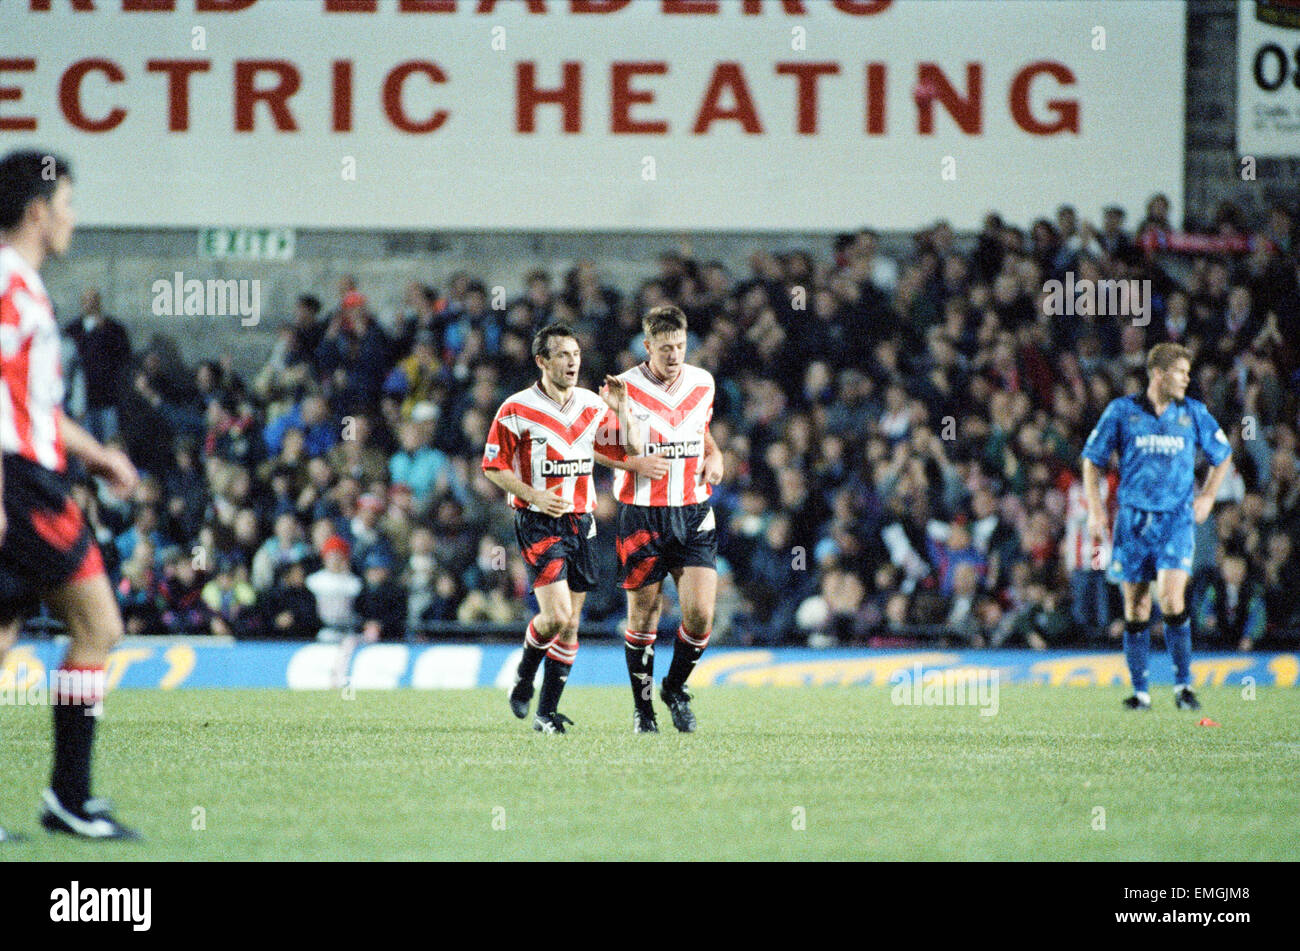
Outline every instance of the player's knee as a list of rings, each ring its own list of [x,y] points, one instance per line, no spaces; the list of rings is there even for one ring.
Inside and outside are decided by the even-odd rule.
[[[98,646],[105,650],[113,649],[121,643],[125,634],[125,630],[123,620],[118,612],[114,612],[105,618],[98,619],[94,627],[95,633],[95,640]]]
[[[1133,600],[1126,614],[1126,620],[1139,621],[1145,622],[1150,620],[1152,609],[1152,600],[1149,593]]]
[[[709,610],[698,608],[683,611],[683,625],[687,631],[697,636],[702,635],[710,631],[713,621],[713,613]]]
[[[575,615],[563,628],[560,632],[558,638],[559,642],[567,646],[573,646],[577,644],[579,624],[578,618]]]
[[[629,626],[634,630],[641,632],[653,630],[657,624],[659,613],[657,604],[645,605],[630,603],[628,609]]]
[[[119,612],[113,611],[97,617],[82,615],[70,620],[69,633],[75,645],[101,651],[109,651],[121,643],[125,633],[124,625]]]
[[[1180,627],[1188,622],[1189,616],[1180,599],[1177,605],[1172,603],[1167,607],[1162,603],[1161,611],[1164,621],[1166,629]]]
[[[1174,594],[1170,594],[1162,595],[1159,600],[1161,614],[1168,620],[1171,616],[1183,614],[1185,608],[1184,599],[1181,594]]]
[[[537,626],[547,638],[561,635],[574,622],[573,613],[569,607],[557,606],[540,613]]]

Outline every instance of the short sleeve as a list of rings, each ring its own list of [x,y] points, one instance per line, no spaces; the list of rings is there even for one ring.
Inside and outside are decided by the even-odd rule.
[[[1196,433],[1200,447],[1212,464],[1216,466],[1224,461],[1232,452],[1227,436],[1206,407],[1199,403],[1194,405],[1194,412],[1197,417]]]
[[[507,421],[510,417],[505,416],[499,411],[492,423],[486,440],[482,462],[482,469],[511,470],[518,442],[518,436],[510,427]]]
[[[1115,400],[1108,405],[1089,436],[1082,452],[1082,457],[1103,468],[1107,467],[1118,440],[1118,425],[1120,416],[1119,401]]]

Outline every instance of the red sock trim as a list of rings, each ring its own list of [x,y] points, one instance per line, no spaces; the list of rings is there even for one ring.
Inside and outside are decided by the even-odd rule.
[[[571,666],[575,662],[578,649],[578,644],[568,645],[563,644],[557,641],[548,651],[547,657],[558,662]]]
[[[547,650],[555,643],[558,638],[558,634],[552,637],[548,640],[543,640],[536,630],[534,622],[535,618],[529,622],[525,637],[525,644],[529,647],[541,650]]]
[[[52,691],[56,703],[63,704],[95,705],[101,702],[106,688],[105,681],[105,668],[101,666],[73,666],[61,665],[54,674],[55,680]]]
[[[711,628],[702,635],[697,636],[691,634],[685,630],[684,626],[679,626],[677,634],[678,638],[691,647],[702,650],[707,646],[711,635]]]
[[[630,630],[625,630],[625,641],[628,646],[640,648],[653,644],[658,636],[654,632],[637,632]]]

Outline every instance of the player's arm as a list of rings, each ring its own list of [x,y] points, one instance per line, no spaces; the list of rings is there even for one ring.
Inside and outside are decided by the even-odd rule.
[[[88,432],[64,414],[60,420],[59,424],[66,452],[79,459],[90,473],[104,478],[113,492],[120,498],[128,498],[133,491],[139,479],[137,471],[125,453],[114,447],[103,446]]]
[[[1205,453],[1211,466],[1204,485],[1193,501],[1193,512],[1196,523],[1203,523],[1209,516],[1223,481],[1231,467],[1231,451],[1228,438],[1203,405],[1194,404],[1193,413],[1197,420],[1196,431],[1201,450]]]
[[[1082,452],[1082,465],[1083,485],[1088,512],[1087,529],[1089,537],[1096,543],[1104,539],[1106,528],[1106,515],[1100,494],[1100,480],[1119,441],[1119,400],[1114,400],[1106,407],[1086,442]]]
[[[724,476],[724,469],[721,450],[707,428],[704,435],[704,447],[703,464],[701,468],[701,481],[714,485],[719,484]]]
[[[631,456],[641,456],[644,451],[644,435],[640,425],[630,412],[630,402],[626,381],[616,376],[607,375],[599,394],[605,402],[617,415],[618,434],[620,442],[625,454]]]
[[[607,467],[614,469],[622,469],[653,480],[661,478],[669,472],[671,467],[670,461],[658,455],[641,455],[631,456],[621,459],[612,458],[597,452],[594,456],[595,461]]]
[[[1204,485],[1201,490],[1196,496],[1193,503],[1193,512],[1196,523],[1203,523],[1208,517],[1212,509],[1223,481],[1231,467],[1231,456],[1228,456],[1220,463],[1211,467],[1209,471]]]
[[[553,493],[536,490],[521,479],[513,470],[511,460],[515,458],[520,441],[520,435],[511,428],[509,421],[511,417],[502,407],[490,426],[482,460],[482,470],[489,481],[506,492],[541,510],[546,514],[553,517],[564,514],[572,509],[572,505]]]
[[[1095,542],[1103,541],[1106,530],[1106,515],[1100,492],[1101,469],[1092,460],[1085,457],[1082,464],[1083,485],[1087,509],[1087,529],[1089,538]]]
[[[606,430],[602,427],[594,454],[595,461],[611,469],[621,469],[653,480],[664,477],[671,469],[671,462],[659,456],[645,454],[644,432],[640,424],[631,414],[626,382],[618,377],[607,375],[599,393],[613,412],[617,413],[617,448],[610,452],[611,447],[600,441],[602,437],[608,440]]]
[[[546,514],[553,517],[565,514],[572,510],[572,503],[551,492],[537,490],[528,485],[513,472],[505,469],[485,468],[483,473],[494,485],[511,494],[540,509]]]

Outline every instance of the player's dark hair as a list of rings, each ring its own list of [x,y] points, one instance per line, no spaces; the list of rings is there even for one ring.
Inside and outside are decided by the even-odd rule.
[[[1178,360],[1186,360],[1190,363],[1192,358],[1191,353],[1186,347],[1180,344],[1171,342],[1163,342],[1157,344],[1150,349],[1146,361],[1148,371],[1155,370],[1168,371]]]
[[[542,328],[534,335],[531,349],[534,357],[539,356],[550,357],[550,339],[555,338],[576,338],[574,331],[568,326],[564,324],[552,324]]]
[[[318,297],[312,294],[302,294],[297,298],[297,302],[308,309],[314,317],[318,315],[322,308],[322,302]]]
[[[642,324],[645,335],[652,338],[662,333],[669,333],[679,330],[685,331],[687,327],[687,319],[685,313],[675,305],[663,305],[652,309],[646,313],[642,320]]]
[[[0,158],[0,230],[11,230],[21,222],[29,204],[38,199],[50,200],[60,178],[72,178],[69,163],[59,156],[39,150],[16,150]]]

